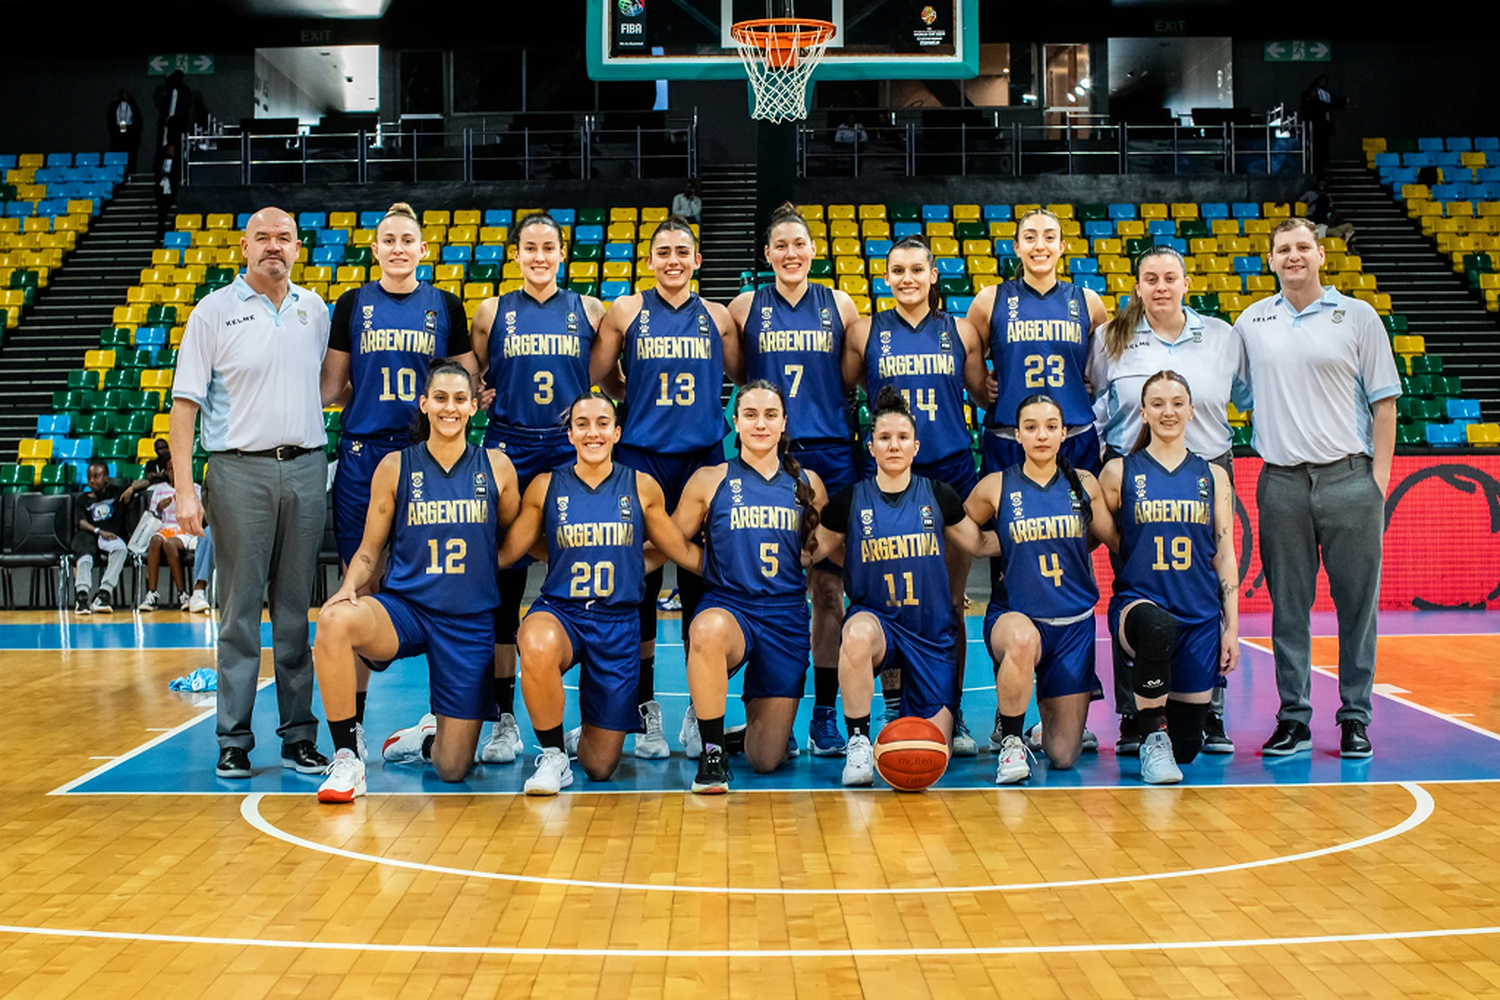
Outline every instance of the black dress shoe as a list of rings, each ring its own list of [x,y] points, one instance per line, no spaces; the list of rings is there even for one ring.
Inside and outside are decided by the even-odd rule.
[[[1116,746],[1116,756],[1139,756],[1142,738],[1136,716],[1132,714],[1125,714],[1120,717],[1119,728],[1119,735]]]
[[[1287,756],[1312,749],[1311,733],[1307,725],[1289,720],[1280,720],[1272,736],[1262,747],[1262,755],[1267,756]]]
[[[1365,724],[1355,720],[1343,720],[1340,724],[1342,731],[1340,754],[1342,758],[1370,758],[1373,752],[1371,743],[1367,737]]]
[[[240,779],[248,779],[253,775],[247,750],[240,747],[230,746],[221,748],[215,772],[218,777]]]
[[[303,740],[284,745],[282,749],[281,761],[283,768],[291,769],[303,774],[321,774],[328,768],[329,760],[319,752],[313,742]]]

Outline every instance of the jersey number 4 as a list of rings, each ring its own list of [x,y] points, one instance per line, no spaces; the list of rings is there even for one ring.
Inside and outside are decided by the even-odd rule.
[[[1038,555],[1041,576],[1052,580],[1054,587],[1061,587],[1064,573],[1061,567],[1058,554],[1054,553]],[[1050,567],[1048,560],[1050,554]]]

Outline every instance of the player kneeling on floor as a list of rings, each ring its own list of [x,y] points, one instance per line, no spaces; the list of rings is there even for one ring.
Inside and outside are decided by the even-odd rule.
[[[493,644],[493,611],[499,602],[496,555],[499,531],[514,519],[520,503],[513,465],[501,454],[467,443],[466,432],[477,405],[472,376],[462,366],[447,360],[435,363],[428,372],[415,433],[420,442],[382,459],[375,472],[363,539],[338,590],[319,611],[314,658],[318,684],[336,751],[317,796],[323,802],[348,802],[365,792],[365,767],[358,754],[355,728],[356,654],[375,665],[427,653],[434,724],[396,733],[393,740],[412,742],[413,757],[430,759],[442,781],[461,782],[472,764],[481,728],[494,703],[489,660]],[[389,539],[390,549],[381,593],[361,598],[356,595],[373,573]]]

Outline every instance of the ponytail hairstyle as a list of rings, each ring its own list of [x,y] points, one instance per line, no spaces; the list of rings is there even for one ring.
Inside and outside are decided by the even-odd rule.
[[[1172,370],[1168,369],[1159,371],[1149,377],[1142,386],[1140,406],[1144,412],[1147,391],[1157,382],[1168,381],[1179,383],[1187,393],[1190,405],[1192,401],[1192,390],[1184,376]],[[1145,448],[1152,439],[1152,432],[1142,413],[1141,428],[1129,454],[1134,454]]]
[[[895,414],[904,417],[911,425],[915,436],[916,424],[906,397],[892,385],[887,384],[881,387],[873,403],[871,423],[872,427],[883,415]]]
[[[769,248],[773,231],[779,226],[785,223],[794,223],[801,226],[806,234],[810,243],[814,241],[809,225],[795,204],[789,201],[783,203],[772,211],[769,223],[765,232],[764,244]]]
[[[420,220],[415,210],[407,202],[396,202],[390,206],[376,227],[377,240],[380,229],[387,221],[394,219],[408,219],[416,223],[420,234],[421,227]]]
[[[422,395],[427,396],[435,379],[443,375],[458,375],[466,380],[472,400],[476,392],[473,374],[452,358],[434,358],[429,363],[424,383]],[[424,442],[430,437],[431,425],[428,416],[419,407],[410,430],[410,436],[414,442]]]
[[[935,262],[934,255],[926,238],[919,234],[913,234],[902,239],[893,245],[890,252],[894,253],[898,250],[918,250],[924,253],[929,269],[933,268]],[[931,311],[935,314],[940,311],[941,297],[937,282],[933,281],[930,285],[928,291],[928,304]]]
[[[526,229],[538,226],[550,228],[555,232],[560,249],[566,254],[566,242],[561,225],[549,214],[545,212],[537,212],[528,215],[516,222],[510,233],[508,242],[513,251],[518,249],[521,235]]]
[[[608,403],[617,425],[620,423],[618,403],[595,384],[576,397],[561,414],[559,422],[565,428],[570,427],[573,410],[579,403],[591,399],[599,399]]]
[[[690,221],[680,215],[670,215],[659,223],[652,233],[651,242],[653,248],[657,238],[665,232],[681,232],[686,233],[693,247],[694,253],[698,252],[698,239],[692,228]]]
[[[777,450],[782,469],[796,482],[795,499],[802,513],[802,528],[804,545],[810,542],[820,521],[820,513],[814,505],[815,494],[810,484],[805,478],[800,464],[790,451],[791,440],[785,429],[778,443]],[[786,414],[786,400],[782,389],[774,383],[764,379],[755,379],[746,383],[737,396],[735,410],[736,416],[746,394],[757,389],[775,393],[781,404],[784,418]]]
[[[1144,300],[1139,291],[1139,280],[1142,266],[1148,258],[1159,256],[1170,256],[1176,259],[1186,276],[1185,264],[1180,253],[1168,245],[1155,244],[1137,257],[1134,270],[1137,281],[1136,294],[1130,296],[1124,308],[1104,326],[1104,345],[1108,359],[1117,361],[1121,358],[1130,340],[1145,314]]]
[[[1086,531],[1091,521],[1092,515],[1091,497],[1083,486],[1076,469],[1067,460],[1062,457],[1060,451],[1055,460],[1059,472],[1067,483],[1072,499],[1078,506],[1082,525]],[[1029,395],[1022,400],[1016,410],[1016,426],[1020,427],[1022,411],[1034,405],[1047,405],[1055,409],[1061,418],[1062,409],[1059,403],[1049,395],[1039,393]]]

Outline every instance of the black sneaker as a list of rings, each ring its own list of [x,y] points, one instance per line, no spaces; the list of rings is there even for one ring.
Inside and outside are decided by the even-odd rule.
[[[75,596],[75,604],[74,611],[79,614],[89,614],[88,592],[84,590],[77,590]]]
[[[281,762],[283,768],[291,769],[303,774],[321,774],[326,770],[329,764],[328,758],[319,753],[313,742],[304,740],[286,744],[282,748]]]
[[[1342,733],[1340,752],[1341,758],[1370,758],[1373,752],[1371,743],[1367,737],[1365,724],[1355,720],[1346,719],[1340,722]]]
[[[1206,718],[1204,726],[1204,740],[1201,752],[1213,754],[1232,754],[1235,749],[1234,743],[1227,735],[1225,731],[1222,716],[1210,713]]]
[[[1132,713],[1120,716],[1119,735],[1116,746],[1117,756],[1139,756],[1140,747],[1142,742],[1142,736],[1139,730],[1136,716]]]
[[[1272,736],[1262,747],[1262,756],[1289,756],[1299,752],[1312,750],[1311,732],[1307,725],[1289,720],[1280,720]]]
[[[692,792],[699,794],[723,794],[727,793],[732,775],[727,766],[723,750],[719,748],[706,748],[699,760],[697,774],[691,786]]]
[[[243,748],[231,746],[221,748],[215,772],[219,778],[249,779],[252,773],[248,752]]]

